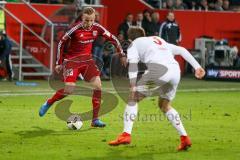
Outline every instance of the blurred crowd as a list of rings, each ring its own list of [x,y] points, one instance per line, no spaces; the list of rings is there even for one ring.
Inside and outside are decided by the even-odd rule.
[[[155,8],[159,8],[175,10],[188,10],[205,11],[228,11],[235,10],[235,5],[240,5],[240,1],[232,0],[144,0],[148,3]]]
[[[134,18],[134,15],[130,13],[126,16],[124,21],[119,25],[118,30],[118,38],[120,42],[127,40],[128,40],[127,33],[129,27],[134,26],[142,27],[144,29],[147,36],[159,36],[166,40],[166,41],[170,43],[177,44],[181,41],[181,37],[180,28],[177,22],[176,23],[174,12],[170,11],[168,13],[166,17],[160,21],[160,16],[158,12],[149,10],[145,10],[141,13],[138,13]]]
[[[127,35],[127,32],[129,28],[129,27],[134,26],[142,27],[145,31],[147,36],[159,36],[167,41],[167,42],[178,45],[181,41],[181,37],[180,28],[177,22],[176,23],[174,12],[170,11],[168,12],[167,16],[162,19],[162,21],[160,21],[160,16],[158,12],[149,10],[144,10],[143,12],[139,13],[134,16],[134,15],[130,13],[126,15],[126,16],[122,23],[119,24],[117,37],[118,39],[122,45],[125,52],[125,54],[130,42]],[[102,79],[107,78],[109,77],[110,64],[112,64],[111,68],[111,72],[112,76],[115,75],[123,75],[127,73],[121,65],[115,52],[114,49],[109,43],[105,42],[106,43],[101,43],[101,48],[99,51],[99,45],[94,45],[93,54],[96,55],[100,56],[104,64],[103,69],[102,75]],[[101,51],[101,54],[98,53]]]

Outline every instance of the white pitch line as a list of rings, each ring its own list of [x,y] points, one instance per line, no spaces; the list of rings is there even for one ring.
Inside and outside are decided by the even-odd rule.
[[[55,93],[55,91],[51,90],[26,90],[24,91],[15,91],[17,92],[10,91],[12,92],[6,91],[0,91],[0,97],[15,96],[38,96],[47,95],[51,95]],[[240,91],[240,88],[212,88],[206,89],[199,88],[195,89],[180,89],[176,92],[181,92],[185,93],[190,92],[209,92],[226,91]],[[109,92],[114,94],[118,93],[117,92],[111,88],[103,90],[104,91]],[[129,91],[121,91],[119,93],[126,93]]]
[[[47,92],[49,93],[44,92],[46,93],[41,92],[43,93],[40,92],[38,93],[8,93],[0,94],[0,97],[17,96],[35,96],[48,95],[52,95],[55,93],[53,92],[51,93]]]
[[[10,91],[4,90],[6,91],[0,91],[0,95],[2,93],[32,93],[37,92],[35,93],[42,92],[52,92],[55,90],[20,90],[12,91],[14,90]]]

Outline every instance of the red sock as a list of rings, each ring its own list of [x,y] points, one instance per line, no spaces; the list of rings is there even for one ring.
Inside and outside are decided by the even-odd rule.
[[[93,90],[92,102],[93,108],[93,120],[97,119],[98,118],[98,114],[100,109],[101,101],[101,90]]]
[[[64,94],[64,89],[61,89],[57,91],[52,97],[53,98],[48,99],[47,103],[49,104],[53,104],[53,103],[62,99],[68,95],[65,93]]]

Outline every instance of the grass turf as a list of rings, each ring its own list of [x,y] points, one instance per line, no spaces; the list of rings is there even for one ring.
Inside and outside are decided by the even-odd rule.
[[[65,122],[60,120],[56,117],[52,108],[44,118],[38,118],[38,110],[40,106],[46,99],[50,95],[31,95],[31,92],[38,92],[49,93],[51,90],[46,81],[36,81],[40,84],[36,87],[20,87],[8,82],[0,82],[0,159],[54,159],[63,160],[68,159],[101,160],[146,159],[150,160],[154,159],[175,160],[201,160],[205,159],[212,160],[219,159],[236,160],[240,159],[240,141],[239,137],[240,129],[239,109],[240,105],[239,101],[240,87],[239,83],[233,82],[229,82],[197,81],[190,78],[184,78],[179,88],[179,91],[172,105],[180,112],[186,129],[191,137],[193,145],[189,151],[177,153],[176,148],[179,143],[179,137],[176,132],[157,107],[157,98],[149,98],[143,101],[139,105],[139,116],[134,125],[131,145],[115,147],[111,147],[107,145],[108,141],[114,139],[122,130],[123,125],[122,116],[125,105],[123,101],[119,100],[118,108],[100,118],[107,123],[107,127],[96,129],[90,127],[90,121],[84,122],[83,128],[79,131],[72,131],[67,129]],[[70,111],[75,112],[81,112],[91,109],[91,100],[89,97],[71,96],[66,99],[74,100]],[[104,82],[103,86],[107,88],[111,87],[110,82]],[[201,91],[193,89],[210,89]],[[234,91],[227,91],[228,88],[236,90]],[[12,95],[12,93],[21,93],[18,95]],[[30,93],[27,95],[23,94]],[[219,91],[214,90],[219,89]]]

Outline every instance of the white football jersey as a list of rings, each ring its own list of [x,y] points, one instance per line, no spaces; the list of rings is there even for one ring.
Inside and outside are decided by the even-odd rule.
[[[127,56],[129,64],[130,63],[137,63],[140,61],[147,64],[151,63],[155,63],[164,65],[171,64],[178,64],[176,60],[174,58],[175,55],[180,55],[188,62],[192,65],[195,70],[201,66],[199,64],[193,57],[185,48],[181,47],[171,44],[168,43],[164,40],[159,37],[155,36],[151,36],[153,37],[141,37],[134,40],[130,46],[127,51]]]
[[[201,67],[197,61],[194,58],[185,48],[170,44],[165,41],[159,37],[155,36],[151,37],[144,37],[138,38],[132,42],[127,51],[127,56],[129,64],[129,68],[128,73],[131,85],[137,85],[136,90],[143,94],[148,90],[144,88],[145,84],[148,80],[153,80],[158,81],[162,83],[164,82],[168,85],[162,85],[159,91],[159,96],[162,98],[170,100],[170,101],[174,99],[177,89],[178,84],[180,80],[180,69],[178,63],[174,58],[175,55],[180,55],[188,62],[192,65],[194,69]],[[138,62],[140,61],[146,64],[149,70],[144,73],[141,78],[137,82],[138,68]],[[162,75],[162,71],[164,71],[164,68],[168,70]],[[158,66],[154,64],[162,64]],[[151,69],[151,63],[153,66]],[[158,68],[154,68],[155,65]]]

